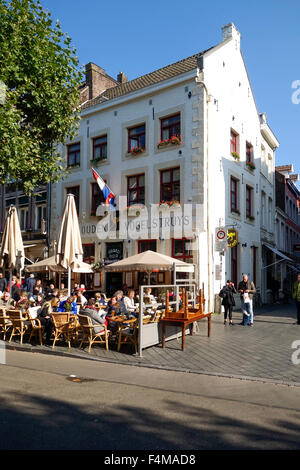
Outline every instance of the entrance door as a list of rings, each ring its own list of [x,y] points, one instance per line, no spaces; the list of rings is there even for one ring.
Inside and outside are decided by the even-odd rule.
[[[114,293],[116,291],[122,289],[123,281],[123,277],[122,273],[115,273],[111,272],[113,273],[106,273],[106,293],[110,298]]]

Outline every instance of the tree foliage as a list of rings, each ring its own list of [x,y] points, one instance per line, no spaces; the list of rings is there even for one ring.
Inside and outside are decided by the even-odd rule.
[[[41,183],[54,182],[59,180],[65,171],[62,159],[58,150],[58,144],[74,137],[79,119],[79,86],[83,77],[79,65],[75,50],[68,35],[62,32],[59,22],[53,23],[50,12],[44,10],[38,0],[0,0],[0,79],[5,85],[5,99],[0,101],[0,183],[4,184],[9,181],[18,181],[18,186],[29,192]]]

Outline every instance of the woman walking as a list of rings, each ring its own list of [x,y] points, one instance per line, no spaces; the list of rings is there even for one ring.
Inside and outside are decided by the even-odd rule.
[[[229,316],[229,325],[233,325],[232,318],[232,314],[233,306],[235,306],[234,294],[238,293],[237,292],[234,286],[234,284],[231,280],[227,280],[227,282],[220,292],[219,295],[222,299],[222,304],[224,307],[224,325],[228,324],[227,323],[227,316]]]

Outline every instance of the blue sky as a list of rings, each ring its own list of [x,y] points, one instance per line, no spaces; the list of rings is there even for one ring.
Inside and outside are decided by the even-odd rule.
[[[300,172],[300,163],[298,143],[300,112],[300,104],[292,104],[292,83],[300,78],[299,50],[300,38],[300,0],[252,0],[247,2],[239,0],[213,0],[209,2],[200,0],[153,0],[146,2],[134,0],[119,1],[85,0],[41,0],[42,5],[52,13],[53,19],[59,19],[63,30],[69,34],[77,50],[81,64],[93,62],[104,68],[107,73],[116,78],[120,69],[131,79],[191,55],[216,44],[221,41],[221,27],[230,22],[234,23],[242,35],[241,46],[252,85],[259,112],[266,112],[269,124],[280,142],[276,160],[277,165],[293,163],[295,172]]]

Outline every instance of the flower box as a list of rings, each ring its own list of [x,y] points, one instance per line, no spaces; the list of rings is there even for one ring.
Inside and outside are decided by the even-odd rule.
[[[256,167],[254,163],[252,162],[246,162],[247,167],[251,170],[254,170]]]
[[[162,140],[157,144],[157,148],[163,148],[169,146],[176,145],[180,145],[182,144],[181,137],[180,135],[175,135],[168,139]]]
[[[245,217],[251,221],[254,221],[255,219],[255,217],[251,215],[250,216],[248,215]]]
[[[145,150],[145,148],[143,147],[134,147],[128,152],[133,156],[135,156],[144,152]]]
[[[236,209],[231,209],[231,213],[234,213],[240,215],[240,210]]]
[[[107,157],[100,157],[98,158],[97,158],[90,160],[91,164],[96,164],[102,161],[108,160],[107,159]]]
[[[174,208],[172,209],[180,208],[180,202],[178,201],[173,200],[171,201],[163,201],[158,204],[159,208],[164,208],[169,209]]]
[[[240,155],[236,152],[231,152],[231,154],[234,159],[239,161],[240,159]]]

